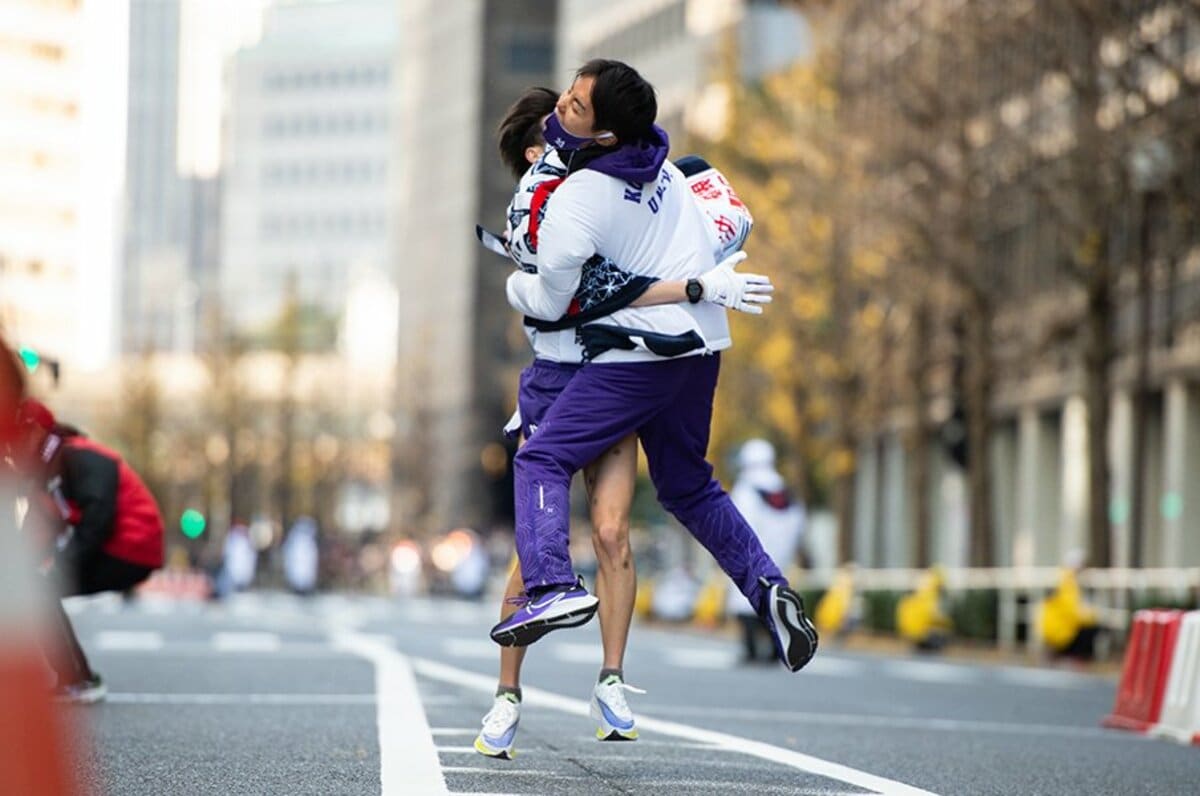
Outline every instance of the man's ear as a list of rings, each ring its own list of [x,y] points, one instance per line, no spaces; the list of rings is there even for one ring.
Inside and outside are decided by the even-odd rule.
[[[530,146],[525,148],[524,155],[527,162],[532,165],[534,163],[540,158],[543,153],[544,149],[542,146]]]
[[[614,146],[618,143],[618,139],[616,135],[610,132],[599,133],[593,140],[596,144],[607,147]]]

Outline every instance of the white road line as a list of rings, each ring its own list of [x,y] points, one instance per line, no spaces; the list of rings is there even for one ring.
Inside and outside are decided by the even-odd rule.
[[[500,647],[489,639],[447,638],[442,643],[442,649],[448,655],[455,658],[466,658],[488,660],[498,660]]]
[[[735,709],[724,708],[719,711],[723,718],[752,721],[776,721],[791,724],[805,723],[855,727],[875,727],[889,729],[935,730],[951,732],[989,732],[1020,735],[1048,735],[1081,738],[1096,738],[1111,739],[1115,737],[1112,731],[1097,728],[1060,725],[997,722],[929,717],[902,717],[759,709]],[[655,705],[643,705],[648,710],[681,716],[712,716],[712,709],[686,706]]]
[[[854,678],[864,676],[867,669],[866,665],[859,661],[827,655],[817,655],[804,667],[804,676],[825,676]]]
[[[126,652],[145,651],[152,648],[158,656],[169,656],[182,655],[191,657],[198,656],[253,655],[269,654],[275,656],[300,657],[345,657],[350,654],[344,650],[333,649],[326,644],[310,643],[284,643],[274,650],[258,649],[217,649],[210,640],[206,642],[170,642],[154,648],[131,646],[96,647],[110,654]]]
[[[573,780],[592,779],[581,776],[575,776],[533,769],[519,769],[491,767],[447,766],[442,769],[447,773],[463,773],[517,776],[536,776],[540,778],[563,780]],[[455,796],[461,796],[457,791]]]
[[[639,714],[638,719],[640,729],[713,745],[729,751],[739,752],[817,775],[890,796],[931,796],[930,792],[909,785],[781,747],[724,733],[653,718]],[[430,660],[412,658],[413,668],[424,677],[443,681],[490,694],[494,689],[494,678],[477,674]],[[589,702],[563,696],[531,687],[524,687],[523,700],[525,704],[546,707],[579,716],[589,716]]]
[[[292,693],[256,694],[234,693],[141,693],[118,692],[108,694],[107,701],[120,704],[216,705],[372,705],[376,702],[375,694],[312,694]]]
[[[478,728],[431,728],[431,735],[436,736],[450,736],[461,735],[474,736],[479,731]]]
[[[437,746],[435,750],[439,753],[454,754],[479,754],[473,746],[459,747]]]
[[[377,714],[381,767],[381,795],[386,796],[417,793],[434,795],[448,792],[412,668],[407,658],[396,651],[388,641],[362,634],[344,633],[333,637],[336,646],[359,655],[373,663],[376,670]]]
[[[550,644],[550,654],[560,662],[576,664],[585,664],[599,666],[603,661],[603,652],[600,644],[597,640],[595,643],[562,642]]]
[[[1004,667],[996,670],[997,678],[1018,685],[1060,689],[1065,688],[1083,688],[1097,683],[1093,679],[1072,673],[1052,670],[1015,667]]]
[[[786,796],[862,796],[862,791],[850,791],[823,789],[799,789],[774,785],[768,785],[745,783],[737,788],[737,792],[751,792],[757,794],[786,794]],[[695,790],[708,790],[713,787],[710,781],[676,779],[674,780],[655,780],[639,781],[639,786],[646,789],[670,787],[677,788],[689,788]],[[734,787],[728,783],[722,783],[726,789]]]
[[[106,650],[150,651],[163,649],[164,643],[161,633],[149,631],[101,631],[96,634],[94,644],[97,649]]]
[[[944,663],[897,660],[885,662],[881,670],[886,676],[909,680],[941,684],[979,684],[982,680],[979,670]]]
[[[282,645],[278,634],[262,632],[218,632],[211,638],[214,648],[221,651],[254,652],[271,652],[278,651]]]
[[[738,662],[738,654],[732,650],[724,649],[684,648],[674,648],[666,651],[665,660],[668,664],[682,668],[717,670],[726,670],[736,667]]]

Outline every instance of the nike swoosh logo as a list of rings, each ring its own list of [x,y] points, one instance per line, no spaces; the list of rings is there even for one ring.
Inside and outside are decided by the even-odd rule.
[[[547,607],[562,599],[566,594],[562,592],[558,592],[546,601],[539,603],[532,602],[528,605],[528,609],[532,610]]]

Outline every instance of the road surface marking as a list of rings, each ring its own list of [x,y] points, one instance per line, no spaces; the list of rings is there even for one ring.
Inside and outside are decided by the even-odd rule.
[[[804,676],[827,676],[857,678],[865,675],[867,667],[860,661],[827,655],[817,655],[804,667]]]
[[[1019,685],[1060,689],[1061,688],[1083,688],[1098,683],[1091,678],[1068,672],[1017,667],[1004,667],[996,670],[997,677],[1002,680]]]
[[[454,754],[478,754],[477,750],[472,746],[459,747],[437,746],[435,750],[439,753]]]
[[[518,776],[534,776],[542,778],[561,780],[580,780],[587,779],[595,782],[594,778],[575,775],[569,775],[533,769],[518,769],[483,766],[479,767],[463,766],[447,766],[442,769],[447,773],[461,773]],[[462,796],[457,791],[454,796]]]
[[[467,658],[489,660],[498,660],[500,647],[496,643],[486,639],[449,638],[442,641],[442,649],[447,655],[457,658]]]
[[[682,668],[717,670],[727,670],[736,667],[738,662],[738,654],[732,650],[726,649],[676,648],[665,651],[665,661],[670,665]]]
[[[658,719],[639,714],[638,723],[640,729],[713,745],[729,751],[739,752],[817,775],[890,796],[932,796],[930,792],[909,785],[781,747],[728,734]],[[439,680],[490,694],[494,692],[494,678],[478,674],[426,659],[412,658],[412,668],[423,677]],[[523,704],[546,707],[570,714],[585,717],[589,716],[589,702],[526,686],[523,690]]]
[[[212,638],[212,643],[215,649],[222,651],[234,651],[271,652],[278,651],[282,645],[278,634],[262,632],[218,632]]]
[[[884,663],[882,670],[886,676],[915,681],[942,684],[956,683],[971,684],[979,684],[982,678],[977,670],[944,663],[894,660]]]
[[[95,645],[98,650],[120,650],[149,651],[162,649],[164,645],[163,639],[160,633],[149,631],[101,631],[95,635]]]
[[[1054,735],[1070,737],[1111,739],[1117,736],[1111,731],[1098,728],[1061,725],[998,722],[941,718],[904,717],[759,709],[721,708],[722,718],[751,721],[778,721],[791,724],[804,722],[852,727],[874,727],[896,729],[990,732],[1024,735]],[[712,716],[712,709],[687,706],[651,705],[641,706],[648,710],[681,716]],[[1120,736],[1133,738],[1143,736]]]
[[[261,705],[363,705],[375,703],[375,694],[314,694],[292,693],[257,694],[235,693],[144,693],[116,692],[108,694],[106,701],[125,704],[183,704],[206,705],[250,704]]]
[[[335,646],[361,656],[374,664],[376,672],[377,714],[381,768],[381,795],[388,796],[417,793],[434,795],[448,792],[412,668],[407,658],[396,651],[388,641],[358,633],[340,633],[334,636]]]
[[[464,735],[473,736],[478,732],[478,728],[431,728],[431,734],[434,736],[443,736]]]
[[[603,652],[599,640],[594,643],[563,642],[550,644],[550,653],[560,662],[576,664],[600,665],[603,661]]]

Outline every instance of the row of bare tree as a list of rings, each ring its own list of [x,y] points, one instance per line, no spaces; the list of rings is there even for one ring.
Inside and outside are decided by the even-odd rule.
[[[899,431],[907,443],[913,563],[930,562],[930,450],[940,445],[965,466],[969,488],[971,564],[996,563],[991,443],[1004,400],[1039,372],[1054,371],[1087,405],[1090,562],[1111,564],[1109,430],[1115,366],[1131,361],[1134,435],[1131,564],[1139,563],[1145,418],[1153,352],[1170,349],[1194,318],[1172,301],[1200,229],[1200,4],[1195,0],[922,0],[812,0],[796,3],[812,23],[819,48],[814,59],[752,87],[729,80],[734,114],[715,159],[729,172],[757,216],[753,256],[778,276],[784,299],[764,322],[741,323],[733,395],[724,403],[717,443],[755,431],[775,434],[802,454],[807,488],[827,494],[840,519],[842,558],[851,557],[856,453],[883,431]],[[749,417],[737,414],[749,400],[768,409]]]

